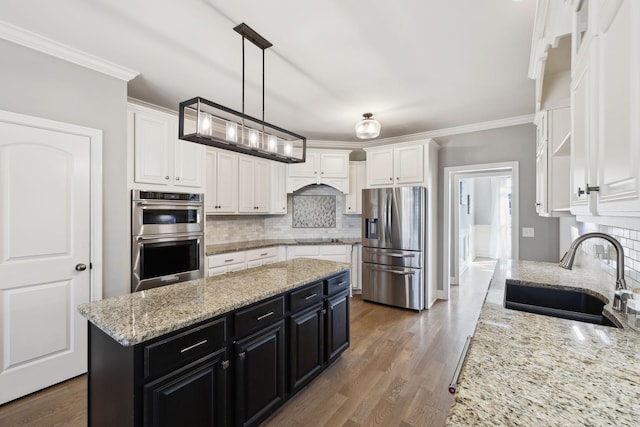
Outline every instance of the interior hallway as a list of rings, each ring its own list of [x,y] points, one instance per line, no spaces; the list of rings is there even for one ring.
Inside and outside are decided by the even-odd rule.
[[[326,371],[264,423],[265,426],[362,426],[366,425],[403,426],[443,426],[453,398],[447,388],[467,336],[473,332],[496,261],[484,259],[471,265],[462,277],[460,285],[452,287],[450,301],[437,301],[431,309],[420,313],[365,302],[357,295],[352,300],[351,323],[351,347]],[[28,426],[35,427],[66,426],[86,426],[86,374],[13,402],[0,406],[0,426]]]

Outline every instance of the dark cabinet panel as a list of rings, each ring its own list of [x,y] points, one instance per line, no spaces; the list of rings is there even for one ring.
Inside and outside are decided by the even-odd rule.
[[[293,393],[306,384],[323,369],[324,359],[324,314],[325,312],[322,301],[310,308],[290,316],[289,323],[289,392]]]
[[[289,310],[292,312],[310,305],[323,299],[323,282],[320,281],[311,286],[305,287],[302,289],[294,291],[289,294]]]
[[[335,359],[345,350],[349,347],[350,333],[350,309],[349,292],[345,291],[327,299],[327,331],[326,335],[327,341],[327,362],[331,362]]]
[[[226,422],[226,350],[223,349],[202,361],[174,372],[144,386],[144,427],[168,427],[179,426],[202,427],[225,426]]]
[[[239,310],[235,314],[235,337],[242,337],[253,331],[258,330],[266,326],[283,317],[284,313],[284,297],[281,296],[270,300],[256,304],[246,309]]]
[[[284,333],[285,329],[284,320],[280,321],[236,342],[235,347],[235,369],[236,425],[243,426],[256,425],[265,418],[284,401],[284,385],[285,375],[284,366],[285,352]]]

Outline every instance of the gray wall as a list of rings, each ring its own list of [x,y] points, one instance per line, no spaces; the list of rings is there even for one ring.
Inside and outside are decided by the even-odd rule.
[[[475,210],[475,224],[486,225],[492,225],[492,215],[494,200],[494,196],[491,183],[491,178],[483,177],[483,178],[474,178],[475,183],[476,193],[481,196],[475,198],[474,206]]]
[[[540,261],[558,261],[558,219],[539,217],[535,211],[535,162],[536,130],[533,124],[521,125],[438,138],[435,139],[441,147],[439,155],[438,179],[440,183],[440,189],[438,197],[438,228],[443,231],[444,181],[444,168],[448,167],[514,161],[519,161],[519,227],[535,227],[535,238],[522,238],[519,231],[520,259]],[[438,265],[441,271],[443,241],[441,233],[438,237]],[[442,289],[442,271],[439,272],[440,281],[438,289]]]
[[[129,199],[127,189],[127,170],[126,117],[127,87],[125,82],[4,40],[0,40],[0,57],[2,61],[0,68],[0,109],[102,130],[103,134],[103,257],[103,297],[110,297],[128,292],[130,262]]]

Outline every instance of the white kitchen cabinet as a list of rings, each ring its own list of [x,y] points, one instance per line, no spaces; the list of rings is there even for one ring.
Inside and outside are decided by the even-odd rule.
[[[425,180],[425,170],[424,147],[422,144],[397,144],[398,146],[390,147],[365,149],[367,152],[367,187],[374,187],[407,186],[412,185],[423,185]]]
[[[306,154],[306,161],[303,163],[290,164],[288,168],[287,187],[287,192],[290,193],[308,185],[321,184],[329,185],[344,193],[348,193],[349,189],[349,158],[350,150],[307,149]]]
[[[270,161],[255,157],[240,155],[239,159],[238,174],[238,211],[241,213],[269,213],[270,201]]]
[[[243,270],[247,268],[246,251],[239,251],[237,252],[220,254],[209,256],[207,258],[208,276],[213,276],[230,272]]]
[[[295,245],[287,246],[287,260],[301,257],[305,257],[321,259],[347,263],[351,263],[351,245],[329,244],[319,244],[317,245]]]
[[[428,140],[405,142],[396,144],[374,147],[363,149],[367,152],[366,187],[416,186],[423,186],[430,187],[428,182],[432,180],[430,166],[438,160],[431,157],[437,156],[438,145],[429,138]]]
[[[640,41],[640,3],[636,0],[609,0],[602,3],[598,21],[599,28],[598,41],[599,52],[597,76],[598,98],[596,115],[598,119],[596,158],[597,180],[595,184],[600,188],[597,194],[597,215],[616,216],[640,216]]]
[[[571,186],[571,212],[582,216],[595,215],[607,217],[624,216],[640,216],[640,137],[640,29],[640,3],[631,0],[585,1],[580,7],[588,7],[588,16],[580,18],[580,13],[576,14],[576,30],[582,29],[579,35],[573,37],[580,42],[579,47],[574,47],[575,61],[572,71],[572,89]]]
[[[542,216],[553,216],[568,212],[569,208],[570,132],[570,119],[571,111],[569,107],[540,111],[535,119],[538,127],[538,138],[536,158],[536,212]]]
[[[287,170],[286,168],[286,164],[278,162],[271,162],[271,195],[270,212],[274,214],[287,214],[287,200],[286,177]]]
[[[272,247],[259,248],[246,251],[247,268],[251,268],[261,266],[267,264],[273,263],[279,261],[278,255],[279,253],[277,246],[270,246]]]
[[[362,189],[365,188],[366,182],[366,162],[362,161],[350,162],[349,169],[349,193],[345,195],[345,214],[362,214]]]
[[[191,191],[202,188],[203,184],[205,156],[206,146],[186,141],[179,140],[177,136],[177,116],[134,104],[129,104],[128,119],[132,130],[129,136],[133,138],[134,162],[134,183],[139,184],[148,184],[145,188],[154,188],[148,185],[161,186],[163,190],[171,189],[179,191]]]
[[[593,165],[594,147],[597,131],[597,118],[595,112],[595,105],[597,105],[597,89],[595,85],[595,81],[597,74],[597,37],[589,37],[583,41],[576,63],[572,68],[571,98],[572,110],[570,196],[570,208],[572,214],[595,214],[595,198],[587,187],[595,187],[595,169]]]
[[[238,154],[229,151],[207,148],[206,153],[206,177],[205,212],[208,214],[230,214],[237,213],[238,209]]]

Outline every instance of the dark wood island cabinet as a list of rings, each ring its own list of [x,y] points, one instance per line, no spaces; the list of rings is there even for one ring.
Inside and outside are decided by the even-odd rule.
[[[318,268],[314,269],[315,279],[304,283],[288,280],[284,291],[263,299],[249,298],[250,304],[234,303],[235,308],[173,331],[159,333],[166,325],[154,330],[154,337],[130,344],[121,342],[123,337],[93,322],[87,307],[79,309],[91,321],[89,331],[89,426],[96,426],[253,426],[263,421],[331,364],[349,345],[349,273],[346,264],[325,261],[297,259],[220,277],[199,280],[197,286],[214,286],[213,295],[225,288],[220,282],[232,280],[240,287],[243,280],[247,286],[263,273],[283,268],[277,273],[320,262],[329,274],[318,278]],[[203,306],[207,303],[206,290],[190,288],[187,283],[178,285],[199,300],[195,305]],[[155,293],[149,291],[138,303],[147,305]],[[144,319],[137,326],[144,336],[143,325],[150,320]],[[101,314],[106,313],[105,307],[100,307]],[[186,307],[173,307],[179,311]]]

